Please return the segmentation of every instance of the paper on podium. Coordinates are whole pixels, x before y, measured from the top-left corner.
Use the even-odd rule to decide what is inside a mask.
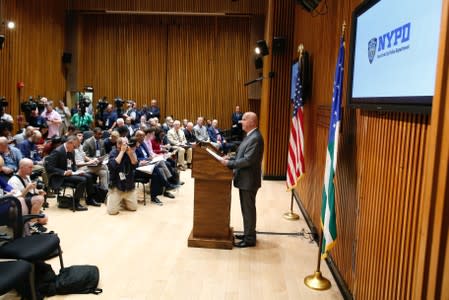
[[[220,156],[216,153],[210,149],[208,148],[206,148],[206,151],[210,154],[216,159],[220,161],[224,160],[223,157]]]
[[[147,165],[138,167],[138,168],[135,169],[137,170],[148,174],[152,174],[153,170],[154,170],[155,164],[149,164]]]

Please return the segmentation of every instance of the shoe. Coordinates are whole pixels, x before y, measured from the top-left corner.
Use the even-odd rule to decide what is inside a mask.
[[[97,207],[100,207],[101,205],[100,203],[96,202],[96,200],[92,198],[88,200],[86,200],[86,204],[89,205]]]
[[[186,184],[184,183],[186,182],[180,181],[176,184],[179,186]]]
[[[193,168],[192,167],[192,164],[191,163],[189,164],[188,162],[187,167],[189,169]]]
[[[179,185],[173,184],[168,184],[167,188],[166,186],[166,191],[169,191],[175,189],[179,187]]]
[[[236,234],[235,236],[234,234],[234,238],[240,240],[244,240],[245,235],[244,237],[244,235],[240,235]]]
[[[234,243],[234,246],[238,248],[254,247],[256,245],[254,241],[254,243],[251,243],[247,242],[243,240],[237,243]]]
[[[82,204],[77,203],[75,206],[75,210],[78,211],[87,211],[88,209],[88,208],[81,205]]]
[[[162,200],[161,202],[157,197],[155,197],[151,199],[151,202],[160,206],[164,205],[163,204]]]
[[[174,199],[176,197],[174,195],[169,192],[165,191],[167,192],[164,192],[163,196],[167,197],[168,198]]]
[[[178,169],[181,171],[186,171],[186,168],[184,166],[180,165],[179,164]]]
[[[35,223],[30,226],[31,235],[32,234],[39,234],[43,233],[47,231],[47,228],[46,228],[42,225],[38,223]]]

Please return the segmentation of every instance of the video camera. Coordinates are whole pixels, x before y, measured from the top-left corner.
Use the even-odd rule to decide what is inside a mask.
[[[8,103],[5,97],[3,96],[1,96],[0,99],[0,108],[3,109],[3,108],[8,106]]]
[[[91,101],[88,96],[84,94],[80,94],[79,100],[78,104],[81,111],[85,111],[85,110],[91,103]]]
[[[32,111],[39,107],[38,106],[37,101],[34,100],[32,96],[30,96],[27,101],[21,103],[21,109],[24,113],[28,114],[32,112],[30,111]]]
[[[98,100],[96,108],[101,112],[102,112],[106,109],[109,104],[107,100],[107,98],[108,97],[104,96],[102,98]]]

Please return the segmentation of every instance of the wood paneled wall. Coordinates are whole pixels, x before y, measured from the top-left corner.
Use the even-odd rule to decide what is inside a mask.
[[[266,5],[266,1],[262,0],[240,0],[236,1],[226,0],[225,1],[219,0],[153,0],[150,1],[146,0],[70,0],[71,8],[75,10],[117,10],[140,11],[160,11],[183,12],[203,12],[214,13],[219,12],[257,14],[261,15],[265,14]]]
[[[16,24],[16,28],[12,30],[3,27],[0,29],[6,36],[4,48],[0,50],[0,94],[6,97],[10,104],[5,110],[14,117],[17,130],[17,117],[20,112],[19,100],[26,99],[30,96],[46,96],[55,100],[64,98],[65,80],[61,59],[64,47],[64,25],[67,2],[63,0],[33,1],[21,0],[4,0],[1,14],[4,20],[13,20]],[[19,91],[16,86],[18,81],[23,81],[26,86]]]
[[[426,155],[429,120],[427,116],[399,113],[382,113],[354,110],[344,107],[336,177],[337,243],[331,255],[347,285],[356,299],[410,299],[413,285],[413,277],[416,271],[419,207],[422,202],[422,184],[424,177],[423,167]],[[300,182],[297,191],[301,201],[310,215],[316,227],[320,229],[320,214],[330,110],[334,74],[342,23],[351,24],[351,11],[362,1],[356,0],[328,1],[328,12],[325,16],[314,17],[298,7],[296,11],[295,28],[295,44],[303,43],[306,50],[310,53],[313,73],[311,97],[305,105],[305,137],[306,175]],[[346,34],[346,57],[349,55],[349,34]],[[346,100],[346,87],[343,94]]]
[[[221,128],[228,128],[231,124],[230,116],[236,105],[240,105],[244,111],[248,109],[247,91],[243,84],[248,80],[248,75],[250,46],[251,18],[184,17],[115,16],[105,15],[83,15],[80,19],[81,34],[78,58],[78,89],[89,83],[95,90],[95,99],[105,95],[112,99],[117,96],[127,99],[135,99],[139,107],[149,103],[152,98],[158,99],[163,115],[172,114],[177,118],[195,120],[200,115],[210,118],[218,118]]]
[[[264,77],[262,90],[261,117],[260,127],[266,143],[264,155],[263,168],[263,172],[264,178],[285,178],[287,162],[288,143],[290,119],[291,119],[290,108],[291,54],[291,49],[293,48],[294,20],[294,10],[295,6],[292,0],[270,0],[268,6],[268,14],[265,32],[265,39],[269,47],[270,54],[264,58]],[[273,37],[285,37],[285,50],[282,52],[273,52]],[[270,77],[270,71],[274,75]]]

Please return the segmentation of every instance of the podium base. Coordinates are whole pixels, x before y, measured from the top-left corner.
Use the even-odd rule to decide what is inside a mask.
[[[204,238],[198,237],[194,237],[193,234],[193,229],[189,236],[188,241],[188,247],[210,248],[219,249],[224,249],[231,250],[233,247],[234,238],[233,235],[233,228],[231,227],[229,232],[229,236],[225,239]]]

